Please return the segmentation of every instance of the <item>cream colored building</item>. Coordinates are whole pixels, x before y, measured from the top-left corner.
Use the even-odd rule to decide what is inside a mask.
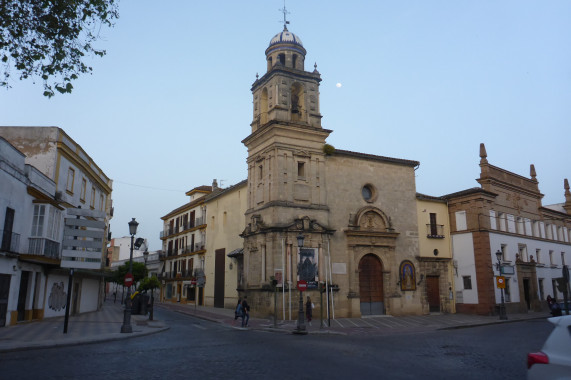
[[[217,189],[205,198],[207,213],[206,244],[205,269],[206,280],[204,285],[205,299],[205,305],[210,306],[232,308],[236,305],[238,298],[238,290],[242,287],[238,273],[238,257],[243,256],[243,240],[239,235],[245,229],[244,214],[246,210],[247,192],[247,182],[245,180],[235,185],[224,189]]]
[[[253,118],[250,134],[243,141],[248,150],[248,196],[244,236],[244,256],[240,266],[244,276],[244,287],[239,295],[248,295],[254,315],[273,315],[273,295],[269,290],[271,277],[277,278],[281,296],[278,306],[278,315],[293,318],[297,316],[298,295],[295,289],[298,280],[308,281],[308,290],[303,296],[310,296],[316,305],[315,315],[319,315],[321,305],[318,287],[326,284],[331,291],[323,305],[334,317],[358,317],[364,315],[395,315],[428,313],[424,290],[416,284],[421,277],[419,255],[419,232],[416,199],[415,172],[419,162],[335,149],[325,144],[331,130],[322,128],[319,93],[320,75],[315,66],[312,71],[305,71],[305,49],[300,39],[285,28],[271,40],[266,52],[267,72],[252,84],[253,102]],[[305,238],[303,248],[299,249],[296,238],[301,234]]]
[[[160,234],[162,242],[162,252],[163,270],[158,277],[162,284],[161,293],[161,301],[204,304],[204,287],[198,286],[198,282],[202,285],[204,280],[204,276],[206,245],[206,231],[207,227],[205,197],[217,187],[215,183],[211,186],[201,186],[194,188],[185,194],[190,197],[189,202],[162,217],[164,227]]]
[[[434,197],[422,194],[417,194],[417,209],[419,233],[419,249],[420,275],[418,285],[423,291],[426,297],[423,301],[423,310],[427,305],[430,312],[455,313],[454,286],[455,276],[450,234],[450,225],[447,202],[442,197]]]

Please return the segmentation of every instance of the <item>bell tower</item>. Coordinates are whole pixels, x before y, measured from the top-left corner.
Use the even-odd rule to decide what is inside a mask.
[[[279,223],[291,218],[296,213],[290,208],[326,209],[325,166],[324,143],[331,131],[322,128],[319,104],[319,87],[321,77],[315,65],[313,72],[305,71],[306,50],[298,36],[289,31],[284,17],[284,29],[272,38],[265,52],[267,72],[261,77],[257,77],[251,88],[253,96],[253,119],[251,125],[251,134],[242,141],[248,149],[248,209],[247,216],[269,207],[277,207],[281,212],[268,212],[268,215],[262,215],[265,223]]]

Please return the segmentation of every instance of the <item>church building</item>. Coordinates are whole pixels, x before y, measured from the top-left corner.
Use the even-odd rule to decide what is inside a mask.
[[[303,293],[304,301],[308,295],[315,305],[314,317],[320,315],[320,308],[332,317],[359,317],[365,315],[384,315],[427,314],[429,310],[422,281],[419,258],[419,232],[416,201],[415,171],[420,162],[336,149],[325,142],[332,130],[323,128],[321,121],[319,88],[321,76],[316,67],[311,71],[305,71],[306,50],[301,39],[284,26],[284,30],[272,38],[265,52],[268,71],[252,84],[253,116],[250,134],[242,141],[248,151],[247,199],[243,255],[237,265],[243,277],[239,294],[247,296],[253,312],[259,316],[271,315],[274,311],[274,285],[277,281],[277,314],[280,319],[296,318],[299,302],[298,281],[306,281],[308,290]],[[450,284],[446,268],[440,277],[434,272],[430,275],[443,283],[439,287],[448,290]],[[303,240],[302,246],[297,242],[301,236]]]

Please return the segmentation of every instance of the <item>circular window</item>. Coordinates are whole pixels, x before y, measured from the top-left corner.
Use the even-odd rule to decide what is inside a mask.
[[[436,256],[440,253],[439,252],[438,249],[434,249],[433,253],[435,257]]]
[[[366,185],[362,187],[362,195],[363,199],[367,202],[373,202],[375,199],[376,192],[373,186],[369,184]]]

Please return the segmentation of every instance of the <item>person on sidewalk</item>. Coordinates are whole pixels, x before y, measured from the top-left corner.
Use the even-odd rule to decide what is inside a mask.
[[[242,307],[242,327],[249,327],[248,323],[249,321],[249,315],[250,307],[247,302],[247,296],[244,296],[244,298],[241,305]]]
[[[244,317],[242,311],[242,300],[240,297],[239,299],[235,309],[235,315],[234,322],[233,324],[235,325],[238,318],[242,318],[242,325],[243,323]]]
[[[310,297],[308,296],[307,295],[306,310],[306,315],[308,322],[309,326],[311,326],[312,315],[312,311],[314,307],[314,305],[311,301]]]

